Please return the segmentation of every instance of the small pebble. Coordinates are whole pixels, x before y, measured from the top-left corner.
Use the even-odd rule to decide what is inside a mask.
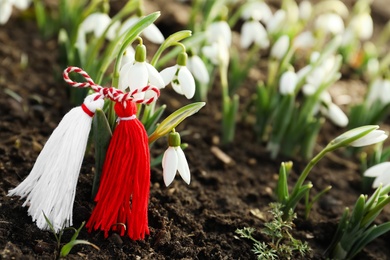
[[[117,233],[113,233],[110,237],[109,240],[113,243],[118,246],[121,246],[123,244],[123,240],[122,239]]]

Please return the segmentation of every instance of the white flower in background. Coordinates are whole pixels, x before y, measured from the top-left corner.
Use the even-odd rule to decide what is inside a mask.
[[[333,77],[338,71],[334,69],[339,66],[340,59],[335,57],[337,56],[331,55],[309,73],[306,77],[306,84],[302,88],[303,93],[307,96],[313,95],[321,85],[329,79]],[[312,54],[311,61],[312,63],[316,61],[320,56],[315,53]]]
[[[211,44],[219,41],[219,39],[223,39],[226,45],[226,46],[230,47],[231,45],[232,39],[232,35],[231,30],[229,24],[225,21],[216,21],[212,23],[211,23],[207,29],[206,33],[208,42]]]
[[[225,42],[222,38],[219,38],[218,42],[214,42],[211,46],[204,46],[202,49],[203,54],[215,65],[224,66],[228,66],[229,62],[229,57],[230,59],[228,47]]]
[[[121,68],[126,64],[130,63],[134,63],[135,59],[135,51],[133,47],[132,46],[128,46],[125,51],[122,58],[121,63]]]
[[[373,130],[366,135],[350,143],[349,145],[355,147],[361,147],[370,145],[378,143],[383,141],[389,136],[382,130]]]
[[[363,13],[357,15],[353,17],[352,18],[348,26],[356,35],[360,40],[367,40],[371,38],[373,34],[374,27],[372,18],[370,14],[368,13]]]
[[[135,62],[131,63],[124,64],[120,71],[118,88],[126,92],[129,88],[129,93],[137,89],[140,89],[148,85],[151,85],[158,88],[163,88],[165,85],[163,80],[157,70],[153,66],[146,62],[146,47],[140,44],[136,47],[135,56]],[[136,98],[144,98],[145,95],[149,98],[149,94],[156,94],[152,91],[149,93],[141,93],[135,94]]]
[[[389,185],[390,183],[390,162],[383,162],[369,168],[365,171],[363,175],[366,177],[375,177],[375,179],[372,185],[372,188],[378,188],[381,184],[385,186]]]
[[[181,142],[179,133],[175,132],[170,132],[168,139],[169,148],[164,153],[162,161],[163,175],[165,185],[168,186],[171,184],[175,177],[177,171],[184,181],[189,184],[191,179],[189,167],[184,153],[180,146]]]
[[[188,58],[187,63],[187,67],[190,72],[191,72],[195,79],[204,84],[208,84],[210,80],[210,77],[206,67],[202,59],[197,55],[192,55]]]
[[[273,17],[272,12],[270,8],[265,2],[261,1],[252,1],[247,4],[243,9],[242,13],[241,14],[241,18],[246,21],[250,20],[261,21],[265,22],[266,23]]]
[[[378,78],[373,81],[373,82],[370,87],[368,93],[366,100],[367,104],[371,105],[378,101],[382,103],[384,105],[386,105],[390,103],[390,80],[388,79],[384,79]]]
[[[99,38],[104,32],[111,23],[111,18],[105,13],[92,13],[81,23],[78,29],[78,33],[76,43],[76,48],[77,46],[83,60],[87,47],[86,33],[93,33],[94,37]],[[120,26],[120,22],[118,20],[110,27],[105,36],[109,40],[113,40],[116,36],[117,31]]]
[[[286,35],[282,35],[284,36],[279,37],[272,47],[270,54],[270,56],[278,60],[282,60],[286,54],[289,48],[290,42],[290,40],[288,36]]]
[[[18,9],[23,10],[27,9],[30,4],[31,0],[0,0],[0,24],[5,24],[9,19],[12,13],[12,10],[13,6],[17,8]]]
[[[245,22],[244,23],[241,29],[241,31],[240,44],[242,48],[246,49],[253,43],[261,47],[262,48],[268,48],[269,46],[269,41],[268,37],[267,32],[264,27],[259,21],[253,20],[249,20]]]
[[[267,22],[266,27],[267,31],[271,34],[275,34],[281,31],[281,30],[285,24],[287,19],[287,16],[286,11],[282,10],[284,9],[281,9],[277,10],[271,19]]]
[[[315,42],[315,39],[312,32],[310,31],[304,31],[296,36],[293,41],[293,43],[292,45],[295,50],[298,49],[308,49],[313,47]]]
[[[151,42],[156,44],[160,44],[164,42],[165,39],[163,35],[156,25],[152,23],[149,26],[145,28],[141,34],[142,35]],[[133,27],[141,18],[142,17],[133,17],[135,16],[131,17],[123,23],[120,29],[119,34],[121,35],[125,33]]]
[[[326,91],[324,91],[321,95],[321,99],[322,103],[320,107],[320,112],[336,125],[340,127],[345,127],[348,125],[349,121],[348,117],[346,115],[342,110],[342,109],[332,102],[330,94]]]
[[[340,15],[333,13],[327,13],[319,15],[315,21],[315,28],[318,30],[324,31],[326,33],[331,33],[335,35],[338,34],[342,33],[344,30],[344,23]]]
[[[378,58],[371,58],[367,61],[366,70],[367,74],[369,78],[371,78],[375,77],[378,73],[380,68],[380,64]]]
[[[187,60],[187,53],[183,52],[179,54],[177,60],[177,64],[173,66],[166,68],[160,72],[162,78],[165,86],[171,83],[172,87],[178,94],[185,95],[187,99],[191,99],[195,93],[195,82],[194,78],[189,70],[186,66]]]
[[[311,3],[310,2],[310,1],[305,0],[301,2],[300,1],[299,8],[299,18],[304,21],[308,21],[310,18],[312,14],[312,10],[313,8]]]
[[[292,71],[287,71],[283,73],[280,79],[279,90],[279,92],[283,95],[293,94],[295,90],[296,86],[298,82],[298,78],[296,73]]]

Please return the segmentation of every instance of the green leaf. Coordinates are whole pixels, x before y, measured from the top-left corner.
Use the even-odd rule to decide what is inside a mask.
[[[168,133],[179,124],[186,118],[198,112],[206,103],[204,102],[197,102],[190,104],[183,107],[174,112],[165,119],[158,125],[156,129],[149,137],[149,144],[155,141],[159,138],[167,134]]]
[[[93,181],[92,192],[92,200],[96,195],[100,182],[100,178],[108,147],[110,141],[112,136],[112,133],[106,117],[104,113],[101,109],[97,109],[94,116],[93,121],[94,145],[95,143],[95,173]]]
[[[367,244],[371,242],[378,237],[390,231],[390,222],[386,222],[378,226],[374,226],[365,232],[365,234],[364,238],[359,241],[359,243],[355,244],[351,249],[348,255],[348,257],[352,259],[355,255],[359,253]]]
[[[287,178],[288,174],[287,168],[285,162],[282,162],[279,172],[279,176],[277,186],[277,190],[276,190],[278,202],[283,203],[288,200],[289,197],[288,184]]]
[[[166,105],[163,105],[157,109],[153,114],[152,116],[148,117],[148,118],[144,124],[144,126],[148,134],[152,134],[150,133],[155,130],[157,122],[161,117],[166,108]]]
[[[364,213],[366,198],[364,195],[360,195],[357,201],[356,202],[353,210],[351,216],[347,231],[345,232],[350,232],[353,230],[358,229],[360,228],[360,224],[364,216]]]
[[[189,30],[184,30],[175,33],[171,35],[162,43],[157,51],[153,57],[150,63],[153,66],[155,66],[162,53],[168,48],[175,45],[182,40],[191,36],[192,34],[193,33]]]
[[[63,246],[60,253],[60,257],[66,257],[70,252],[73,247],[78,244],[82,244],[89,245],[93,247],[98,250],[100,250],[100,248],[96,246],[96,245],[85,240],[72,240]]]

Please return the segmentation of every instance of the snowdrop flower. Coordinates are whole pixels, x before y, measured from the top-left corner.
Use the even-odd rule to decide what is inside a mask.
[[[253,43],[254,43],[262,48],[268,48],[269,44],[269,40],[268,37],[267,32],[264,27],[259,21],[254,20],[245,21],[241,29],[241,33],[240,44],[242,48],[246,49]]]
[[[372,185],[372,188],[378,188],[382,183],[385,187],[386,186],[390,184],[390,162],[383,162],[369,168],[365,171],[363,175],[366,177],[375,177],[375,179]]]
[[[338,14],[332,13],[326,13],[318,16],[315,22],[315,28],[318,30],[324,31],[325,33],[329,32],[335,35],[338,34],[342,33],[344,30],[344,23],[342,19]]]
[[[17,9],[23,10],[27,9],[31,1],[32,0],[1,0],[0,3],[0,24],[5,24],[9,19],[12,13],[12,9],[14,5]]]
[[[225,42],[221,37],[217,42],[215,42],[210,46],[204,46],[202,49],[203,54],[215,65],[226,66],[228,66],[229,62],[229,52],[228,47]]]
[[[377,78],[373,82],[369,90],[366,100],[367,104],[371,105],[378,101],[379,101],[384,105],[386,105],[390,103],[390,80]]]
[[[328,99],[322,98],[321,99],[323,103],[320,108],[322,114],[325,116],[336,125],[340,127],[345,127],[349,124],[349,120],[345,113],[336,104],[332,103],[331,98],[328,92],[321,93],[323,94],[326,93],[329,98],[325,98]],[[320,96],[323,97],[323,95]]]
[[[303,93],[307,96],[313,95],[317,90],[327,79],[332,78],[337,71],[334,69],[339,66],[340,60],[333,55],[331,55],[326,59],[311,72],[306,78],[306,83],[302,88]],[[312,63],[316,61],[319,58],[319,54],[317,57],[317,53],[313,53],[312,58],[311,56]]]
[[[273,34],[278,33],[282,28],[285,24],[287,17],[286,11],[282,10],[284,9],[279,9],[279,10],[275,12],[274,16],[269,20],[266,27],[268,32],[268,33]]]
[[[169,148],[165,152],[162,159],[163,175],[165,185],[168,186],[171,184],[175,177],[177,171],[178,171],[183,180],[188,184],[190,183],[190,177],[191,179],[189,167],[184,153],[180,146],[181,142],[179,133],[175,132],[170,132],[168,139]]]
[[[135,54],[135,62],[131,63],[124,64],[120,71],[119,78],[119,82],[118,86],[122,91],[126,91],[129,87],[129,93],[137,89],[141,89],[149,84],[158,88],[163,88],[165,85],[163,80],[157,70],[153,66],[146,62],[146,48],[144,44],[140,44],[136,47]],[[149,93],[139,93],[135,95],[138,98],[142,98]],[[154,94],[153,90],[150,92]]]
[[[142,35],[151,42],[157,44],[159,44],[163,43],[165,39],[163,35],[156,25],[152,23],[146,28],[145,28],[141,34]],[[133,16],[124,22],[121,27],[119,31],[120,36],[132,28],[141,18],[142,17],[137,17]]]
[[[272,47],[271,51],[270,56],[278,60],[282,60],[285,55],[289,49],[290,41],[289,37],[286,35],[284,35],[278,38],[278,39]]]
[[[293,43],[292,45],[295,50],[298,49],[308,49],[313,47],[315,42],[315,39],[312,32],[310,31],[306,31],[301,33],[294,38]]]
[[[310,19],[312,12],[312,3],[311,5],[310,1],[304,0],[299,5],[299,18],[304,21],[308,21]]]
[[[248,20],[263,21],[266,23],[273,17],[272,12],[270,8],[265,2],[261,1],[252,1],[245,6],[241,14],[241,18],[246,21]]]
[[[353,16],[348,26],[356,35],[360,40],[367,40],[371,38],[373,34],[373,31],[374,27],[372,18],[370,14],[368,13],[364,13]]]
[[[187,99],[191,99],[195,93],[195,81],[191,73],[186,66],[187,60],[187,55],[184,51],[178,55],[178,56],[176,65],[166,68],[160,72],[162,78],[165,86],[171,83],[172,87],[178,94],[185,95]]]
[[[208,42],[212,44],[213,43],[218,42],[221,37],[224,41],[227,47],[231,46],[232,39],[232,35],[230,27],[226,21],[217,21],[212,23],[211,23],[207,29],[206,33]]]
[[[203,61],[198,55],[190,54],[190,56],[187,61],[187,67],[188,69],[192,74],[196,80],[203,84],[208,84],[210,80],[210,77],[206,67]]]
[[[366,146],[384,141],[388,136],[383,130],[373,130],[366,135],[350,143],[349,145],[355,147],[361,147]]]
[[[297,74],[295,72],[291,71],[287,71],[283,73],[280,80],[279,91],[282,95],[286,95],[293,94],[295,90],[298,80]]]
[[[82,58],[84,56],[87,47],[86,34],[93,33],[94,37],[99,38],[104,32],[111,23],[111,18],[105,13],[92,13],[81,23],[78,29],[78,33],[76,43],[76,45]],[[120,26],[120,22],[118,20],[110,27],[105,36],[109,40],[113,40],[116,36],[116,32]]]

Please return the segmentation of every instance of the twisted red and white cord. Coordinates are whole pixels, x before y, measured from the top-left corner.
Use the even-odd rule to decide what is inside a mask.
[[[63,74],[63,78],[67,83],[73,87],[78,88],[92,88],[95,92],[99,93],[105,97],[110,99],[116,102],[123,102],[128,100],[137,103],[149,104],[157,100],[160,94],[159,88],[149,85],[144,87],[140,89],[136,89],[131,92],[126,93],[116,88],[110,87],[104,87],[97,85],[87,73],[83,70],[77,67],[70,66],[64,70]],[[80,74],[87,82],[76,82],[69,78],[69,73],[74,72]],[[148,91],[153,91],[155,94],[151,97],[146,99],[142,98],[134,98],[135,94],[144,93]]]

